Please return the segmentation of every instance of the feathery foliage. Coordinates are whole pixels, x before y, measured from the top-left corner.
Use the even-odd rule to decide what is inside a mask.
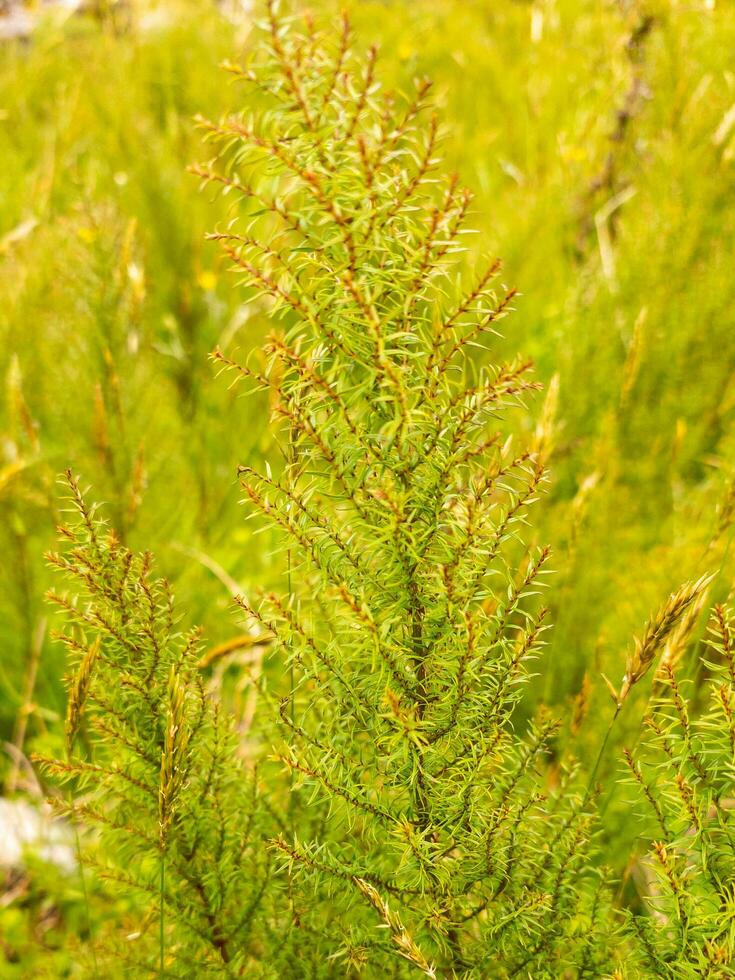
[[[203,126],[220,151],[217,159],[193,172],[237,196],[240,218],[216,235],[249,295],[266,296],[279,327],[268,340],[263,357],[239,363],[218,350],[214,359],[234,375],[270,392],[286,461],[279,473],[240,469],[250,510],[281,530],[292,582],[288,593],[239,602],[249,618],[277,637],[277,651],[293,669],[294,685],[279,691],[282,738],[279,758],[324,815],[311,838],[299,829],[275,841],[299,887],[298,919],[324,929],[335,955],[353,966],[370,961],[399,976],[398,956],[428,975],[517,976],[544,968],[557,974],[584,957],[594,883],[581,870],[589,819],[566,783],[547,785],[543,760],[558,725],[543,712],[523,734],[510,723],[530,665],[542,648],[546,611],[535,603],[550,552],[523,552],[516,539],[544,480],[543,461],[529,448],[516,448],[503,432],[502,416],[536,386],[523,360],[475,369],[468,352],[492,339],[515,294],[498,284],[499,262],[491,259],[470,286],[457,281],[456,254],[461,251],[472,196],[441,169],[429,83],[421,80],[407,97],[383,91],[376,77],[376,51],[356,57],[347,19],[335,38],[281,16],[270,2],[264,40],[250,65],[230,70],[265,99],[265,105]]]
[[[49,598],[64,611],[69,625],[62,638],[76,667],[71,677],[65,730],[67,759],[44,760],[47,771],[73,788],[69,803],[57,803],[70,817],[98,830],[100,840],[93,852],[98,874],[143,899],[142,922],[160,921],[160,937],[146,928],[137,942],[118,945],[116,955],[140,976],[155,969],[160,957],[161,976],[238,976],[250,968],[260,942],[255,918],[268,886],[270,861],[259,846],[259,806],[255,778],[238,759],[232,726],[208,696],[198,668],[199,634],[180,634],[171,590],[165,581],[153,575],[150,554],[134,555],[109,531],[86,502],[73,475],[67,474],[73,518],[62,530],[67,546],[63,553],[48,556],[74,586],[71,594],[52,593]],[[172,925],[172,949],[167,947]]]
[[[703,665],[708,675],[697,695],[705,703],[698,709],[690,684],[678,677],[673,665],[666,663],[662,673],[663,689],[646,718],[644,745],[637,752],[625,751],[625,760],[648,822],[644,831],[654,839],[647,856],[640,858],[635,869],[645,908],[630,917],[639,968],[644,975],[682,978],[731,976],[735,959],[734,913],[735,839],[733,786],[735,779],[735,634],[730,607],[715,605],[708,631],[709,656]]]

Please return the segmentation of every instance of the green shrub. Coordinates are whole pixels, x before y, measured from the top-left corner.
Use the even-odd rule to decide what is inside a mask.
[[[50,598],[63,609],[70,626],[62,638],[76,667],[70,678],[65,730],[67,759],[46,762],[46,769],[73,788],[68,803],[56,805],[71,818],[99,830],[94,854],[99,875],[143,899],[160,921],[160,940],[143,928],[141,937],[115,945],[116,962],[140,976],[155,971],[158,960],[161,976],[238,976],[251,969],[262,942],[256,920],[269,883],[271,862],[261,847],[257,783],[237,755],[233,726],[207,694],[199,667],[199,634],[181,634],[170,586],[152,575],[150,554],[134,555],[104,525],[86,503],[73,476],[67,475],[74,520],[64,529],[67,551],[49,557],[75,586],[72,595],[52,593]],[[172,951],[168,951],[167,925],[173,925]]]
[[[625,759],[638,793],[638,807],[648,820],[640,837],[654,839],[647,852],[638,858],[633,870],[645,908],[633,912],[629,918],[637,939],[635,946],[641,974],[666,977],[725,977],[731,975],[735,949],[732,926],[734,893],[735,829],[732,818],[735,802],[732,797],[735,756],[735,637],[731,609],[716,604],[709,628],[709,657],[701,664],[707,675],[704,684],[696,686],[697,698],[690,694],[692,683],[678,676],[674,664],[664,661],[659,669],[658,694],[645,721],[644,745],[634,753],[626,750]]]
[[[396,974],[396,952],[428,975],[513,975],[542,968],[560,972],[590,955],[582,922],[591,912],[595,885],[584,864],[589,817],[565,781],[549,792],[542,762],[558,725],[543,712],[523,734],[509,724],[529,666],[541,650],[546,611],[528,600],[538,593],[549,550],[525,551],[518,534],[543,481],[543,462],[530,448],[516,448],[496,420],[534,387],[523,360],[476,368],[468,352],[491,341],[515,294],[497,285],[499,262],[491,259],[468,286],[456,274],[471,196],[440,170],[428,82],[421,81],[407,98],[381,91],[375,72],[375,51],[356,61],[346,21],[337,46],[276,16],[273,4],[258,60],[236,76],[270,97],[265,107],[203,126],[222,149],[220,163],[194,169],[207,181],[221,184],[245,205],[239,222],[217,235],[245,287],[271,301],[271,317],[283,326],[267,342],[265,362],[239,364],[217,351],[218,363],[271,392],[286,462],[278,474],[241,470],[243,488],[254,510],[283,531],[291,588],[284,594],[239,601],[251,619],[276,637],[276,649],[294,673],[292,690],[279,691],[283,736],[280,757],[303,793],[324,812],[316,834],[299,825],[276,841],[299,888],[298,917],[331,938],[334,954],[353,966],[371,961]]]

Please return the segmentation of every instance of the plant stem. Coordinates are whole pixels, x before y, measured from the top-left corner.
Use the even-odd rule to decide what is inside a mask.
[[[618,702],[614,713],[603,739],[595,762],[590,775],[582,804],[580,809],[583,809],[588,803],[594,789],[595,779],[603,758],[614,726],[623,706],[623,702]]]
[[[29,719],[34,710],[33,699],[46,629],[46,618],[42,617],[33,633],[30,646],[27,672],[21,707],[17,714],[12,740],[12,744],[17,752],[7,783],[7,792],[10,796],[16,791],[19,777]]]
[[[159,977],[163,979],[165,971],[164,961],[165,957],[165,910],[164,899],[165,877],[165,852],[162,848],[161,852],[160,871],[159,894]]]
[[[82,859],[81,843],[76,815],[74,789],[69,788],[69,798],[74,836],[77,862],[79,869],[80,882],[84,903],[87,934],[89,938],[89,945],[92,957],[94,973],[95,978],[100,976],[95,947],[92,938],[91,918],[89,897]]]

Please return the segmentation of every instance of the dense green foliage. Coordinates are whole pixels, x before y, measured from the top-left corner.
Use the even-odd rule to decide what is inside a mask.
[[[302,891],[298,919],[333,935],[334,949],[352,966],[380,963],[395,976],[391,946],[428,975],[476,975],[565,970],[588,953],[578,921],[591,903],[582,862],[587,817],[564,785],[549,798],[536,771],[558,726],[544,715],[522,735],[509,724],[529,665],[539,655],[547,610],[529,608],[550,553],[530,551],[519,567],[513,542],[544,477],[539,455],[513,443],[494,421],[534,387],[522,360],[474,369],[468,353],[494,335],[515,294],[496,287],[499,263],[492,259],[463,293],[455,272],[472,196],[442,173],[427,81],[402,100],[377,85],[373,51],[355,61],[347,22],[337,47],[277,20],[271,6],[267,42],[240,78],[269,97],[261,110],[203,125],[222,150],[220,160],[195,172],[239,197],[245,215],[216,237],[247,287],[268,298],[277,331],[267,340],[262,370],[215,355],[227,368],[271,392],[287,461],[278,475],[241,468],[242,483],[250,506],[283,532],[289,555],[289,592],[256,602],[239,598],[248,616],[277,639],[275,655],[293,669],[293,686],[281,699],[285,766],[329,808],[314,831],[299,818],[289,836],[277,840]],[[382,951],[374,938],[376,910],[387,927]],[[370,907],[363,916],[355,892],[366,894]]]
[[[645,720],[645,750],[633,756],[627,748],[623,754],[638,794],[638,802],[651,822],[645,832],[654,839],[648,853],[637,857],[633,872],[641,892],[648,897],[649,914],[631,919],[640,942],[636,946],[639,971],[645,975],[672,977],[727,976],[732,971],[733,861],[732,794],[735,738],[735,640],[731,610],[719,605],[714,608],[709,629],[710,655],[703,665],[709,673],[701,688],[702,705],[695,704],[690,683],[681,681],[673,664],[664,660],[657,683],[658,693]]]
[[[101,524],[85,501],[72,475],[67,476],[76,521],[63,531],[69,549],[49,558],[76,587],[72,597],[54,593],[49,598],[63,609],[70,627],[62,638],[76,667],[70,682],[65,728],[66,758],[45,764],[58,781],[73,786],[69,802],[58,805],[71,819],[99,829],[98,872],[134,894],[153,895],[161,908],[161,929],[165,931],[167,918],[182,928],[193,949],[190,954],[180,941],[176,943],[176,967],[166,975],[239,975],[250,966],[259,941],[254,921],[269,880],[269,862],[257,831],[257,789],[253,774],[246,771],[237,753],[232,723],[224,719],[220,704],[208,698],[199,667],[199,636],[195,631],[181,636],[169,584],[151,575],[151,555],[133,555]],[[115,958],[136,974],[147,975],[159,956],[147,957],[145,939],[116,950]]]
[[[235,51],[244,27],[205,7],[190,28],[183,3],[166,19],[77,19],[40,26],[31,43],[0,48],[0,356],[6,381],[0,501],[2,516],[2,722],[9,749],[5,789],[33,791],[26,755],[55,756],[74,793],[61,806],[99,829],[81,844],[116,885],[33,870],[27,908],[0,912],[8,975],[67,975],[78,958],[76,934],[112,967],[223,974],[341,976],[367,962],[366,975],[519,976],[730,975],[731,633],[725,605],[716,607],[710,655],[703,653],[704,608],[727,597],[732,577],[734,370],[729,253],[735,119],[729,61],[735,18],[724,6],[428,3],[354,5],[357,49],[341,34],[284,33],[266,24],[229,88],[212,66]],[[49,626],[43,556],[58,520],[55,473],[69,464],[91,482],[119,539],[100,527],[77,495],[82,520],[61,562],[80,582],[69,657]],[[201,155],[191,116],[218,115],[235,104],[245,111],[208,127],[221,144],[220,163],[193,168],[209,186],[229,189],[221,204],[197,193],[184,165]],[[245,400],[216,381],[205,354],[216,348],[218,362],[263,390]],[[138,547],[151,548],[175,586],[181,626],[167,620],[169,586],[154,584]],[[221,217],[220,239],[246,289],[232,289],[203,236]],[[678,590],[631,649],[630,635],[670,589],[707,571],[714,576]],[[617,781],[624,769],[653,818],[649,828],[622,817],[639,808]],[[243,525],[231,477],[238,463],[249,511],[267,519]],[[532,356],[547,395],[535,399],[519,349]],[[545,483],[542,464],[550,466],[549,491],[525,528],[525,509]],[[201,652],[178,638],[199,622],[206,632]],[[244,593],[245,627],[226,612],[232,594]],[[453,165],[479,194],[471,201],[448,175]],[[555,569],[554,586],[537,606],[541,572]],[[50,901],[61,921],[49,932],[38,909]],[[500,284],[496,250],[522,297]],[[63,665],[71,675],[65,752]],[[383,49],[377,75],[367,43],[375,37]],[[216,775],[223,791],[210,801],[205,788]],[[531,411],[505,412],[522,394]],[[439,91],[414,81],[430,71]],[[259,784],[243,774],[260,760]]]

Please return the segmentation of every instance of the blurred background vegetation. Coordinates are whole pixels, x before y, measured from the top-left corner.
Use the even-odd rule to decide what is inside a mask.
[[[548,597],[555,625],[535,686],[536,696],[563,708],[583,693],[588,722],[580,727],[578,754],[595,754],[611,707],[602,674],[618,683],[632,635],[674,587],[709,570],[718,573],[710,597],[724,598],[733,579],[732,528],[735,517],[735,327],[733,323],[735,214],[735,7],[715,0],[352,0],[346,4],[363,44],[380,43],[383,81],[398,87],[429,73],[445,125],[445,155],[476,194],[467,265],[490,253],[504,257],[506,281],[522,291],[497,350],[530,354],[547,391],[530,408],[518,438],[537,441],[550,458],[549,493],[534,511],[531,539],[554,547],[556,574]],[[37,792],[27,757],[59,738],[64,662],[43,597],[49,580],[42,553],[53,545],[61,505],[55,478],[68,465],[83,476],[128,544],[153,551],[192,623],[201,623],[212,647],[240,630],[228,607],[232,590],[272,580],[278,566],[265,537],[254,537],[240,507],[234,469],[272,453],[266,399],[242,399],[218,379],[206,355],[216,346],[249,351],[269,329],[263,308],[234,290],[204,232],[227,216],[226,204],[200,192],[185,166],[206,156],[192,118],[237,108],[243,93],[216,66],[246,46],[252,15],[248,4],[195,1],[18,4],[0,0],[0,696],[3,795]],[[0,870],[7,886],[0,907],[1,976],[73,976],[75,955],[68,936],[80,934],[78,882],[35,868]],[[634,833],[612,805],[606,830],[623,874]],[[634,738],[641,713],[631,712],[615,739]],[[310,0],[314,14],[337,13],[333,0]]]

